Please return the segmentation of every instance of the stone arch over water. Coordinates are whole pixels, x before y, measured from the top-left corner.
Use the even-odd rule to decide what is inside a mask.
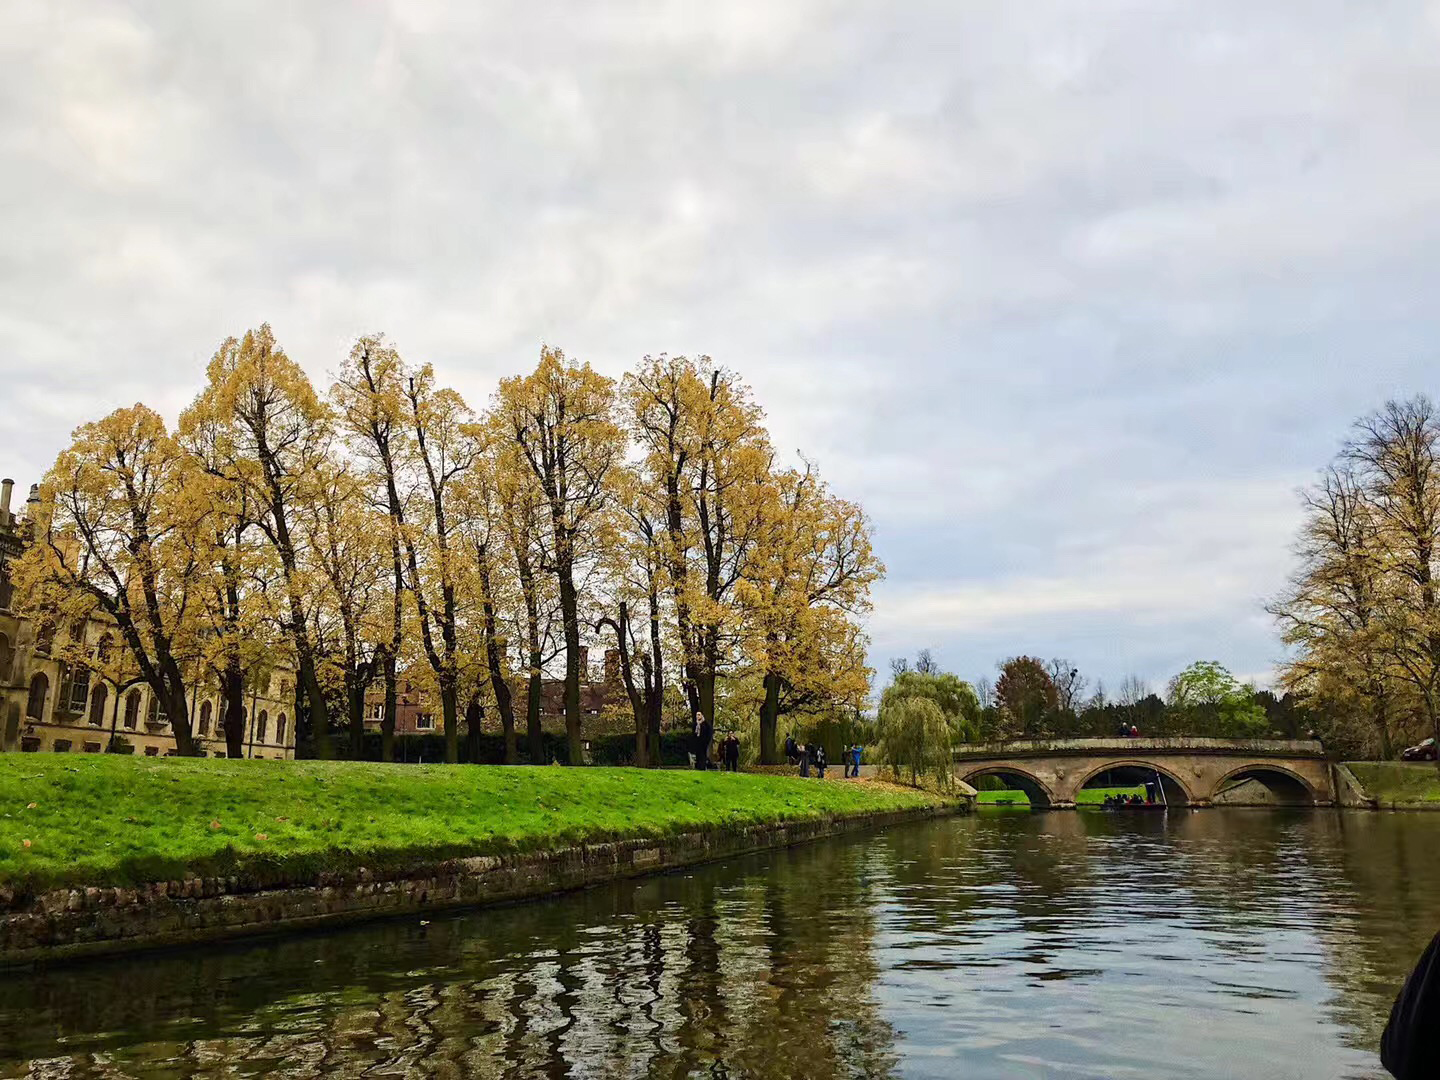
[[[1173,805],[1185,805],[1196,801],[1187,784],[1167,768],[1148,761],[1123,759],[1104,764],[1090,771],[1077,782],[1074,791],[1075,795],[1088,786],[1112,786],[1106,781],[1107,773],[1115,786],[1140,786],[1148,782],[1154,782],[1158,776],[1165,803]]]
[[[974,786],[975,780],[988,776],[997,776],[1006,781],[1007,785],[1026,794],[1032,807],[1051,807],[1055,800],[1048,786],[1033,774],[1020,766],[1007,764],[984,767],[965,774],[960,778],[965,782]]]
[[[1275,803],[1286,805],[1314,805],[1320,798],[1311,784],[1297,773],[1280,765],[1266,762],[1256,762],[1237,767],[1224,775],[1216,782],[1209,798],[1224,801],[1224,796],[1248,782],[1258,783],[1268,793],[1263,797],[1249,800],[1239,799],[1236,803],[1242,805],[1247,801],[1260,804]]]

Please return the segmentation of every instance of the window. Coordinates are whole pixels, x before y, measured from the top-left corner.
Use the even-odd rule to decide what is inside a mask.
[[[96,742],[87,741],[83,745],[84,752],[89,753],[99,753],[101,749],[101,745],[98,741]]]
[[[285,745],[287,730],[287,716],[283,713],[279,715],[277,722],[276,740],[281,746]]]
[[[0,609],[6,609],[10,607],[13,596],[13,586],[10,579],[7,565],[0,564]]]
[[[55,628],[47,623],[41,623],[36,630],[36,651],[48,654],[51,650],[55,634]]]
[[[69,664],[62,666],[62,678],[58,706],[64,713],[71,715],[84,715],[89,698],[90,680],[90,670],[78,665]]]
[[[9,638],[5,635],[0,633],[0,683],[8,681],[12,674],[13,650]]]
[[[199,720],[199,732],[201,736],[209,735],[212,718],[212,703],[207,699],[201,706]]]
[[[256,739],[262,743],[266,741],[268,725],[268,710],[261,710],[258,717]]]
[[[67,739],[59,739],[54,742],[53,747],[54,752],[60,753],[69,752],[72,747],[72,741]]]
[[[27,702],[26,717],[36,720],[43,720],[45,707],[49,689],[48,678],[44,673],[37,673],[31,680]]]
[[[427,713],[421,713],[417,715],[416,726],[416,730],[434,730],[434,725],[433,714]]]
[[[135,729],[137,725],[140,711],[141,695],[139,690],[132,690],[127,697],[125,702],[124,725],[127,729]]]
[[[86,620],[80,619],[72,623],[69,629],[69,635],[72,641],[78,644],[83,644],[85,639]]]
[[[103,727],[105,708],[108,696],[107,687],[102,684],[96,686],[91,697],[89,713],[89,722],[92,726]]]
[[[109,662],[113,646],[113,640],[110,634],[106,633],[101,638],[97,645],[96,654],[99,663],[103,665]]]
[[[162,725],[168,722],[168,716],[159,699],[152,691],[146,718],[147,725]]]
[[[383,700],[372,704],[370,714],[372,720],[383,720],[385,713],[385,704]]]
[[[145,747],[145,756],[158,756],[159,748],[153,745]]]

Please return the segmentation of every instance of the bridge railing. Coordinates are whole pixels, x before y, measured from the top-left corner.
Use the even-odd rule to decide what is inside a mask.
[[[1154,756],[1172,754],[1211,754],[1233,756],[1324,758],[1324,751],[1320,741],[1305,739],[1231,739],[1200,737],[1114,737],[1010,741],[980,744],[963,744],[955,749],[955,761],[1026,757],[1113,754]]]

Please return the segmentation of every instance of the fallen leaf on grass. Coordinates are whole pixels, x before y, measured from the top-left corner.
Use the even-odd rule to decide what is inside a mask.
[[[22,841],[24,847],[29,849],[32,845],[32,841],[27,838]]]
[[[264,841],[268,840],[268,834],[262,833],[255,834],[255,839],[258,841]]]
[[[221,823],[217,820],[211,820],[209,827],[213,830],[218,830],[222,827]]]
[[[34,802],[27,803],[26,809],[34,809],[38,807],[38,804]]]
[[[280,817],[276,817],[275,820],[282,823],[288,821],[290,818],[282,816]]]

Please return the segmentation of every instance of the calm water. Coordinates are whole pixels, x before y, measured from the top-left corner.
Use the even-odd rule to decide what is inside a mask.
[[[204,948],[0,979],[0,1076],[178,1077],[196,1075],[561,1077],[655,1076],[1150,1077],[1379,1077],[1373,1050],[1397,985],[1440,921],[1440,816],[1216,810],[1171,815],[984,814],[786,851],[511,909],[401,921],[259,944]]]

